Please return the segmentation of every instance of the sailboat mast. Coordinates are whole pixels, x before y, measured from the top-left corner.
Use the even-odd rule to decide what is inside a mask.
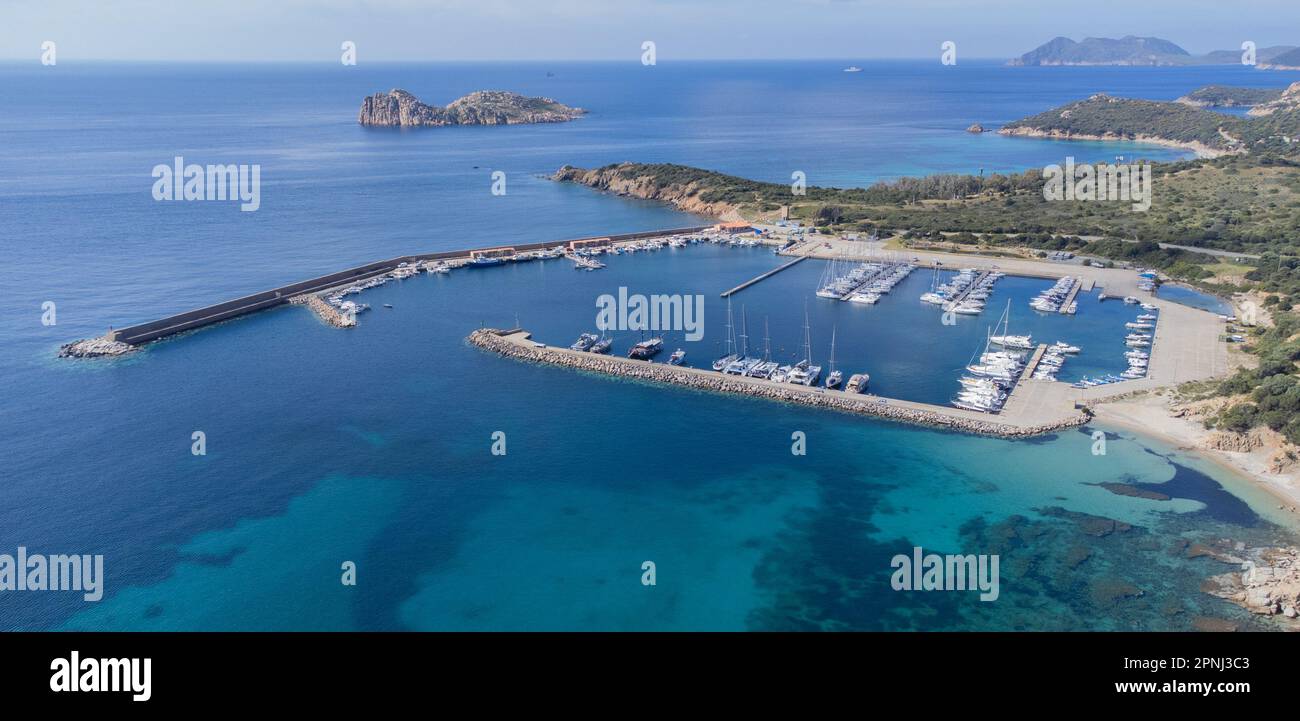
[[[835,369],[835,344],[837,328],[833,325],[832,341],[829,364],[830,371],[833,373]]]
[[[731,301],[730,297],[728,297],[727,312],[727,324],[726,324],[728,331],[726,343],[727,343],[726,355],[730,355],[733,353],[734,345],[734,334]]]
[[[768,325],[768,320],[765,316],[764,327],[765,331],[764,342],[764,355],[763,360],[765,364],[770,361],[770,335]]]
[[[742,305],[742,329],[740,337],[741,343],[741,357],[747,357],[747,341],[748,337],[747,332],[747,314],[745,306]]]
[[[811,355],[810,331],[807,308],[807,303],[805,300],[805,320],[804,324],[805,338],[804,348],[805,352],[805,362],[810,366],[812,362]]]

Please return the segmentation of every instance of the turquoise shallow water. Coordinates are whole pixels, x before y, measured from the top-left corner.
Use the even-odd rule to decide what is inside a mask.
[[[706,294],[706,334],[688,356],[696,362],[715,353],[725,311],[716,293],[773,265],[771,253],[712,247],[615,259],[599,273],[576,273],[560,261],[411,279],[366,294],[374,309],[350,332],[323,327],[303,308],[282,308],[158,344],[121,362],[67,363],[51,357],[62,341],[395,253],[692,224],[696,219],[660,206],[596,194],[537,177],[561,165],[668,159],[776,180],[804,168],[813,182],[861,183],[905,173],[1024,167],[1137,149],[968,135],[965,125],[1016,118],[1098,90],[1168,99],[1209,81],[1260,83],[1232,69],[1039,73],[973,64],[954,76],[923,65],[880,64],[847,89],[836,64],[716,64],[670,67],[652,77],[615,65],[564,65],[550,81],[538,65],[368,66],[342,77],[323,67],[180,67],[60,64],[58,77],[0,66],[0,100],[14,111],[0,120],[0,224],[8,230],[6,295],[20,311],[0,316],[8,394],[0,421],[0,548],[104,554],[108,589],[98,605],[71,594],[0,594],[0,628],[295,629],[1187,628],[1198,614],[1258,622],[1199,592],[1200,580],[1224,567],[1186,554],[1184,543],[1228,537],[1256,544],[1292,538],[1265,517],[1271,504],[1218,469],[1149,441],[1112,437],[1106,457],[1093,456],[1086,431],[1017,443],[965,437],[769,403],[631,383],[515,363],[471,349],[462,339],[475,326],[523,323],[549,341],[566,343],[593,324],[595,295],[618,290]],[[921,272],[874,309],[809,299],[817,355],[825,355],[835,326],[843,365],[869,370],[879,393],[942,401],[991,318],[945,326],[914,298],[928,281]],[[484,86],[543,93],[593,108],[592,117],[565,126],[480,129],[422,134],[366,132],[351,122],[361,95],[396,85],[438,100]],[[245,215],[228,206],[153,203],[148,169],[178,154],[204,161],[264,164],[263,210]],[[900,594],[888,589],[889,558],[918,544],[939,552],[998,553],[1004,558],[1001,600],[984,604],[965,594]],[[1023,303],[1044,281],[1005,279],[994,302],[1012,298],[1013,321],[1049,341],[1059,336],[1085,347],[1074,373],[1102,372],[1114,362],[1121,305],[1086,301],[1078,318],[1034,316]],[[789,354],[819,270],[811,261],[739,295],[755,336],[767,316],[777,351]],[[1094,484],[1104,481],[1162,484],[1171,501],[1118,496]],[[507,169],[510,193],[492,200],[486,172]],[[41,301],[58,301],[58,326],[39,325]],[[358,564],[357,587],[338,583],[344,560]],[[208,455],[190,455],[192,431],[207,433]],[[492,432],[506,432],[508,455],[490,455]],[[657,563],[658,585],[641,586],[642,562]],[[790,455],[793,432],[807,434],[808,455]]]

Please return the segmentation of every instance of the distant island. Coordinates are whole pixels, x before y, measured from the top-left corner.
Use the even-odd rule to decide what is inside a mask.
[[[588,111],[565,105],[549,98],[524,96],[508,91],[478,91],[453,101],[444,107],[425,104],[406,90],[394,89],[387,93],[377,93],[363,99],[357,122],[364,126],[393,127],[435,127],[459,125],[507,125],[564,122],[579,118]]]
[[[1271,55],[1266,59],[1261,56],[1257,58],[1258,62],[1257,67],[1262,69],[1283,70],[1300,70],[1300,47],[1280,54]]]
[[[1013,66],[1076,66],[1099,65],[1141,66],[1170,66],[1235,64],[1241,62],[1241,50],[1220,50],[1201,55],[1194,55],[1171,41],[1153,37],[1139,37],[1130,35],[1118,39],[1108,38],[1087,38],[1079,42],[1066,37],[1057,37],[1007,63]],[[1300,66],[1300,49],[1295,46],[1272,46],[1256,50],[1256,60],[1260,67],[1271,67],[1290,58]]]

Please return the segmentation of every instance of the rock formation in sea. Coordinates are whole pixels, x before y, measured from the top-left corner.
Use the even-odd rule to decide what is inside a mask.
[[[386,93],[377,93],[363,99],[357,122],[366,126],[403,127],[434,127],[456,125],[503,125],[566,122],[582,116],[586,110],[565,105],[549,98],[523,96],[516,93],[503,91],[478,91],[458,99],[443,107],[426,104],[405,90],[395,89]]]

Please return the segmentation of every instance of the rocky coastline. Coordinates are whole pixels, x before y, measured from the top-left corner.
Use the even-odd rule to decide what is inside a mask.
[[[1195,152],[1198,158],[1214,158],[1235,153],[1235,152],[1211,147],[1198,141],[1179,141],[1145,134],[1125,135],[1116,133],[1096,134],[1083,134],[1060,130],[1049,130],[1020,126],[1009,128],[1005,127],[997,131],[1000,135],[1071,140],[1116,141],[1130,141],[1148,143]]]
[[[579,118],[588,111],[565,105],[549,98],[529,97],[506,91],[478,91],[458,99],[443,107],[426,104],[405,90],[394,89],[386,93],[378,93],[364,98],[358,116],[359,125],[378,127],[436,127],[462,125],[508,125],[565,122]]]
[[[552,181],[573,182],[595,189],[623,196],[670,203],[680,210],[726,222],[740,222],[746,220],[742,215],[738,206],[730,202],[705,200],[702,195],[705,188],[698,183],[676,184],[660,184],[655,176],[645,175],[632,178],[626,177],[622,171],[635,165],[629,162],[618,165],[590,170],[567,165],[562,167],[551,176]]]
[[[709,392],[737,394],[845,412],[977,435],[1010,438],[1032,437],[1086,424],[1091,416],[1081,411],[1057,423],[1025,427],[989,420],[895,404],[879,397],[777,384],[694,369],[604,355],[576,352],[510,340],[504,336],[522,332],[485,328],[472,332],[466,340],[472,345],[520,361],[542,363],[643,381],[672,384]]]

